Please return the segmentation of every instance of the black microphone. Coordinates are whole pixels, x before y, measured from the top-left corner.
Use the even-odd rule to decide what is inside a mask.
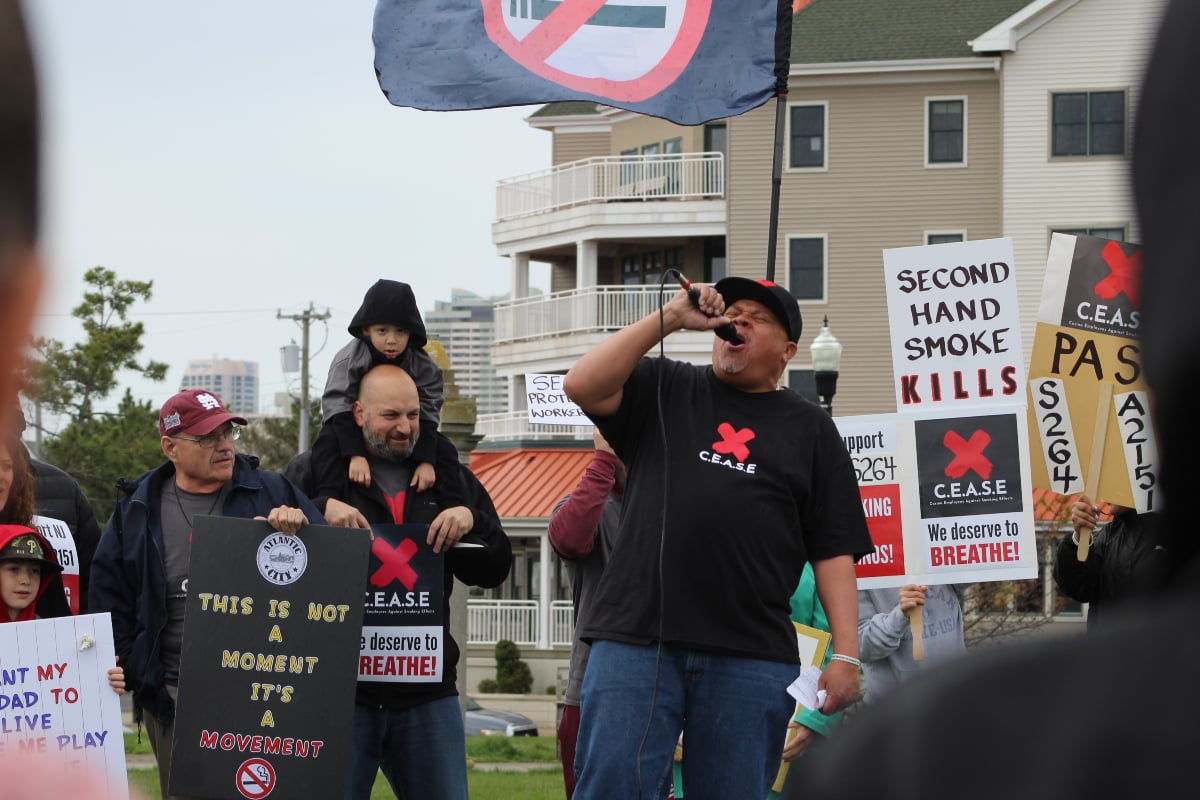
[[[740,344],[744,341],[739,336],[733,323],[726,323],[717,327],[713,331],[718,337],[732,344]],[[675,271],[676,276],[680,285],[687,293],[689,298],[694,306],[699,310],[699,291],[682,273]]]

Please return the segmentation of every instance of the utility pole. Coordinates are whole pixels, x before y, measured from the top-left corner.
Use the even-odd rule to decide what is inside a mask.
[[[301,358],[300,367],[301,379],[300,424],[298,446],[298,452],[302,452],[308,448],[309,444],[308,430],[309,426],[309,368],[310,346],[310,326],[313,321],[320,321],[327,320],[331,316],[328,308],[322,313],[316,313],[314,305],[310,300],[309,308],[298,314],[284,315],[281,311],[277,311],[277,319],[288,319],[301,323],[302,333]]]

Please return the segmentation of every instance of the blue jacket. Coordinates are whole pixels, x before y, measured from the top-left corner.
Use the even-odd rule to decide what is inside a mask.
[[[135,692],[136,703],[165,725],[174,720],[175,706],[166,690],[159,641],[167,620],[164,551],[159,504],[163,482],[175,473],[174,465],[169,461],[131,482],[119,481],[117,486],[129,495],[119,502],[102,534],[91,568],[89,602],[91,613],[111,612],[116,652],[125,673],[126,686]],[[301,508],[311,524],[326,525],[324,517],[304,494],[279,473],[258,470],[258,457],[237,454],[231,488],[222,508],[221,516],[244,518],[267,515],[274,507],[285,505]]]

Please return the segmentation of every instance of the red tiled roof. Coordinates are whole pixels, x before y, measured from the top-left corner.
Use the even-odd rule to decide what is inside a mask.
[[[1070,507],[1079,496],[1079,494],[1067,496],[1049,490],[1034,488],[1033,493],[1034,512],[1035,522],[1064,521],[1070,520]]]
[[[548,518],[557,502],[575,487],[592,458],[593,451],[590,447],[583,450],[551,448],[525,448],[501,451],[475,451],[471,453],[470,468],[489,493],[501,518],[536,517]]]

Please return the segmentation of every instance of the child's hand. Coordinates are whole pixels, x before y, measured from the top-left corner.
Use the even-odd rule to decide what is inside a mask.
[[[349,468],[349,477],[351,481],[369,487],[371,482],[370,471],[367,461],[363,456],[356,455],[351,457]]]
[[[421,492],[425,491],[434,485],[436,481],[436,475],[433,465],[427,462],[421,462],[414,471],[413,477],[410,482],[410,486],[415,486],[417,492]]]
[[[119,666],[114,666],[108,670],[107,675],[109,684],[113,691],[119,695],[125,693],[125,681],[123,668]]]

